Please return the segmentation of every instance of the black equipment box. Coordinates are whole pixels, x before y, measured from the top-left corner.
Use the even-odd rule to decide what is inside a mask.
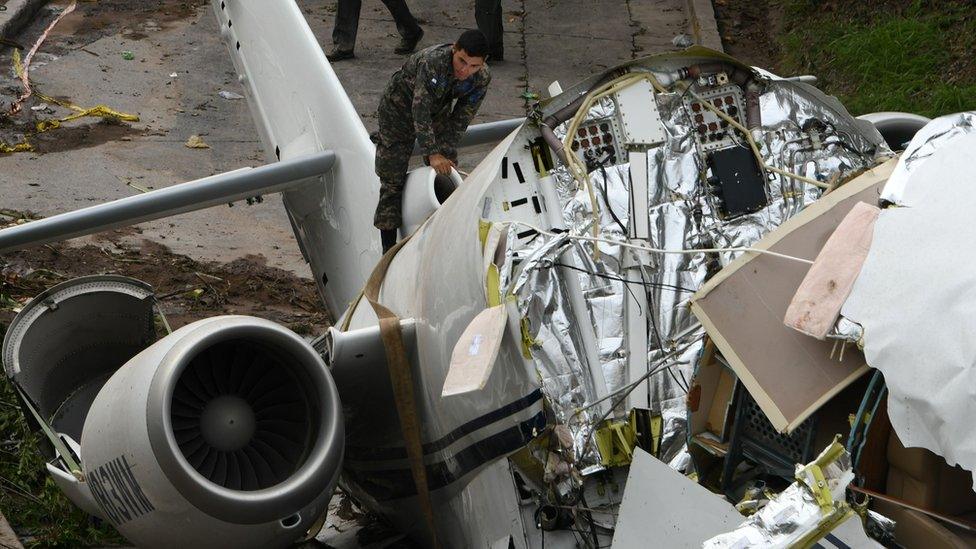
[[[721,212],[727,219],[758,211],[767,205],[768,201],[764,176],[758,165],[752,150],[741,145],[715,151],[708,156],[708,164],[713,175],[709,179],[713,194],[719,199]]]

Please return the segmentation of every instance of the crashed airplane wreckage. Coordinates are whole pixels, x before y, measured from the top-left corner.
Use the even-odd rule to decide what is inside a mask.
[[[310,343],[268,320],[236,316],[208,318],[171,332],[150,286],[121,276],[90,276],[53,287],[26,306],[7,331],[2,358],[30,423],[50,441],[48,471],[69,498],[140,546],[284,546],[318,529],[335,485],[427,547],[763,546],[963,546],[975,539],[967,514],[976,511],[969,372],[973,352],[965,336],[969,273],[956,268],[958,235],[970,234],[967,153],[974,150],[973,114],[939,119],[922,129],[899,159],[895,152],[926,120],[890,112],[861,121],[808,83],[779,78],[702,47],[635,60],[592,77],[538,105],[465,179],[436,177],[425,167],[411,173],[406,189],[403,240],[383,258],[370,215],[377,196],[372,143],[294,2],[215,0],[214,6],[271,165],[224,174],[0,231],[0,253],[268,193],[279,191],[335,327]],[[917,320],[941,310],[939,323]]]

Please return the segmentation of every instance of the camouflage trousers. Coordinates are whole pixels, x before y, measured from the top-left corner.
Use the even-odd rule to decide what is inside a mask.
[[[405,127],[401,113],[394,113],[384,107],[382,100],[378,111],[379,117],[379,130],[370,136],[376,145],[375,171],[381,182],[378,204],[374,215],[374,226],[381,230],[396,230],[402,225],[402,208],[403,192],[407,177],[409,162],[415,143],[415,134],[412,127],[412,120],[408,121],[410,126]],[[444,156],[456,163],[457,153],[453,148],[442,152]],[[440,124],[435,123],[434,127],[437,134]]]

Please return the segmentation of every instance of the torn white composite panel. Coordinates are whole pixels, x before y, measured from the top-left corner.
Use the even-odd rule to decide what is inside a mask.
[[[881,195],[900,206],[883,210],[876,223],[873,244],[841,314],[863,326],[864,353],[869,364],[883,372],[889,393],[888,408],[892,426],[906,447],[923,447],[943,456],[950,465],[957,464],[970,471],[976,470],[976,432],[971,425],[976,413],[976,294],[976,255],[972,252],[976,236],[976,170],[972,167],[976,148],[976,113],[968,112],[935,119],[916,135]]]

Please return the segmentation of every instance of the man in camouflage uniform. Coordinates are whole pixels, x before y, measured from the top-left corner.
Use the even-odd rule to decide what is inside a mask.
[[[380,195],[373,223],[381,231],[384,253],[396,242],[396,233],[401,224],[402,197],[409,160],[416,140],[427,164],[440,174],[449,174],[457,161],[457,146],[462,135],[480,107],[490,81],[490,74],[484,60],[488,53],[488,42],[480,31],[470,30],[463,33],[455,43],[430,47],[412,55],[390,80],[378,107],[379,130],[372,136],[376,145],[375,170],[381,181]]]

